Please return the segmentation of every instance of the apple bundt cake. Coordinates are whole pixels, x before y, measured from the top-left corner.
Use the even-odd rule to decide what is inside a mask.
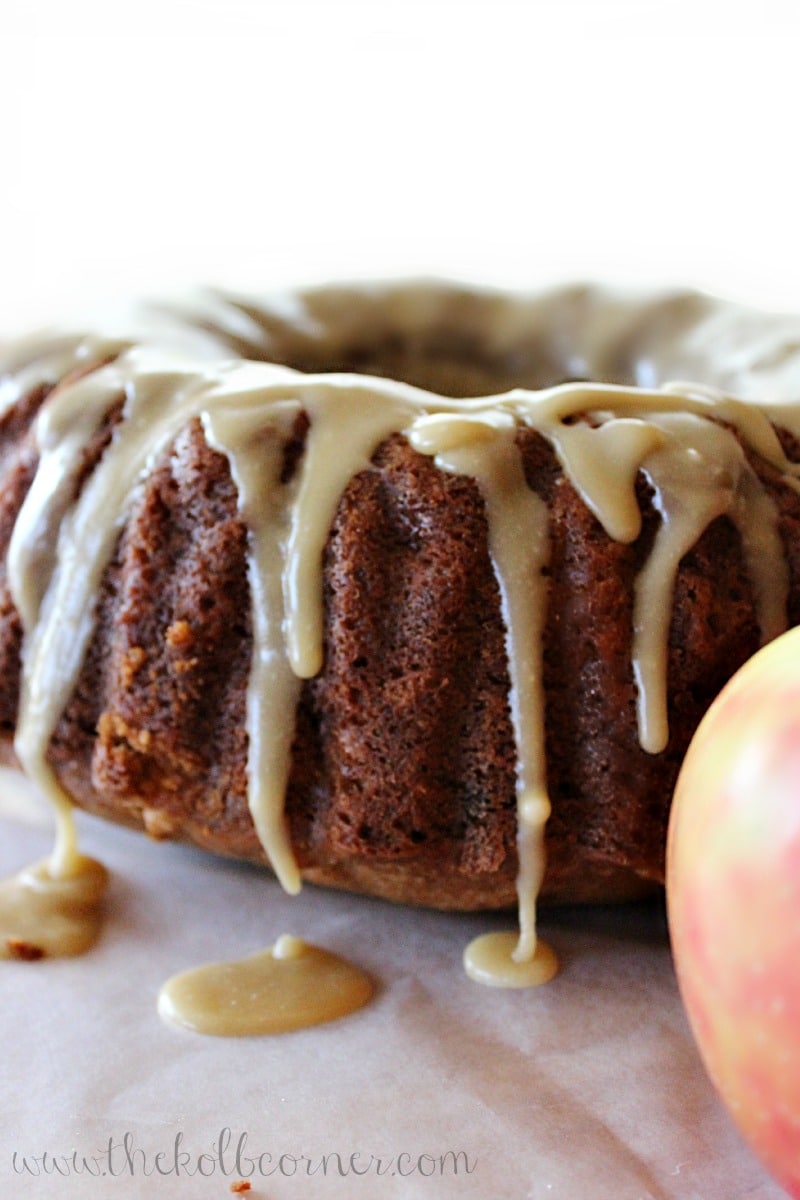
[[[325,288],[270,302],[209,295],[189,309],[156,311],[121,333],[44,334],[0,347],[0,719],[7,752],[52,793],[106,817],[231,856],[270,863],[290,891],[307,879],[409,902],[454,908],[502,907],[539,892],[555,900],[599,900],[633,895],[662,879],[667,818],[675,777],[698,721],[726,680],[764,642],[800,620],[800,503],[796,436],[800,422],[800,322],[755,315],[692,293],[633,300],[585,287],[525,298],[436,284]]]

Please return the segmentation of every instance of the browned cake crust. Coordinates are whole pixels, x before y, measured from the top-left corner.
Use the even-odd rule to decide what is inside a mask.
[[[286,806],[294,850],[307,879],[409,902],[467,909],[510,905],[516,896],[515,750],[508,705],[509,682],[497,585],[489,557],[484,506],[474,481],[442,472],[394,435],[345,489],[324,556],[325,659],[323,671],[303,685]],[[208,447],[198,421],[183,430],[142,486],[101,587],[96,630],[77,688],[55,731],[49,758],[67,789],[87,810],[146,829],[154,837],[187,839],[220,854],[265,861],[247,807],[244,708],[251,649],[246,540],[227,459]],[[561,472],[549,443],[532,431],[519,432],[528,484],[550,505],[551,554],[545,656],[547,770],[553,813],[547,828],[546,898],[584,900],[631,895],[663,877],[665,834],[671,791],[691,734],[721,686],[758,647],[759,634],[738,532],[727,518],[716,519],[679,569],[669,644],[669,746],[664,754],[650,755],[639,746],[631,658],[633,582],[658,525],[642,477],[639,488],[645,528],[633,546],[612,542]],[[29,424],[45,393],[43,388],[13,408],[0,425],[0,551],[5,557],[13,523],[37,465]],[[0,714],[8,758],[18,704],[21,630],[2,567],[0,571]],[[800,621],[800,498],[771,468],[750,458],[781,510],[780,527],[791,571],[790,622]],[[87,451],[87,471],[103,447],[99,437]]]

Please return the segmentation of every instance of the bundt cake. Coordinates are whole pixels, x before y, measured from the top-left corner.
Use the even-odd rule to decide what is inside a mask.
[[[719,688],[760,643],[800,620],[800,501],[795,437],[800,430],[800,323],[756,316],[692,293],[633,300],[582,286],[530,298],[435,284],[326,288],[268,302],[213,295],[181,309],[152,310],[135,332],[36,336],[0,350],[0,548],[0,715],[6,750],[54,796],[162,838],[186,839],[217,853],[270,863],[290,891],[304,878],[412,903],[463,909],[500,907],[533,899],[602,900],[633,895],[663,879],[665,833],[672,786],[691,735]]]

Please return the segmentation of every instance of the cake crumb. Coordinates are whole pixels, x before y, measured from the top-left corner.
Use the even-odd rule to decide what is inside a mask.
[[[134,679],[146,660],[147,656],[145,651],[142,647],[136,646],[128,650],[123,658],[120,670],[122,684],[126,689],[130,688]]]
[[[189,658],[179,659],[172,665],[175,672],[179,674],[187,672],[193,669],[197,666],[199,660],[195,657]]]
[[[9,953],[10,957],[22,961],[36,961],[42,959],[45,955],[44,949],[37,945],[30,943],[18,938],[11,937],[6,939],[6,946]]]
[[[144,807],[142,811],[142,819],[145,831],[149,837],[157,841],[168,840],[175,834],[176,822],[170,814],[162,810],[151,807]]]
[[[230,1185],[230,1191],[233,1193],[243,1193],[251,1190],[251,1184],[249,1180],[239,1179],[241,1180],[234,1180]]]
[[[138,729],[129,724],[120,714],[106,711],[100,716],[97,726],[98,733],[102,741],[112,745],[118,745],[123,744],[136,751],[145,753],[149,751],[152,741],[151,732],[147,729]]]
[[[185,620],[178,620],[169,626],[166,633],[166,642],[171,648],[184,647],[192,643],[192,632],[190,624]]]
[[[198,661],[197,657],[187,655],[189,648],[195,645],[195,640],[190,622],[183,620],[177,620],[170,625],[166,632],[165,639],[168,648],[176,653],[176,657],[172,661],[172,669],[179,674],[193,670],[197,665]]]

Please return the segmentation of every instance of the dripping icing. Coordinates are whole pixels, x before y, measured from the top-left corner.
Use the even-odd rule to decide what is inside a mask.
[[[443,469],[476,478],[486,506],[491,554],[506,620],[510,670],[512,722],[518,751],[518,788],[520,934],[511,956],[518,964],[536,958],[535,902],[544,868],[543,839],[548,810],[543,744],[541,646],[547,554],[547,508],[525,484],[515,438],[519,423],[537,431],[553,445],[566,475],[612,539],[634,541],[642,524],[634,484],[641,470],[653,488],[661,524],[653,554],[637,584],[633,669],[639,686],[641,743],[654,753],[665,744],[665,647],[674,574],[681,556],[717,515],[728,514],[741,533],[764,640],[785,628],[786,565],[773,506],[730,432],[707,418],[726,421],[794,487],[797,468],[786,462],[767,410],[692,384],[653,389],[579,384],[458,401],[408,386],[361,376],[300,376],[285,367],[212,361],[227,338],[273,339],[282,316],[257,310],[211,333],[210,362],[201,372],[183,357],[144,347],[87,340],[28,347],[7,372],[5,399],[19,397],[38,382],[57,382],[74,367],[116,355],[115,361],[55,390],[36,424],[40,467],[15,529],[9,562],[12,592],[25,627],[22,694],[16,752],[28,772],[51,795],[59,814],[59,835],[50,868],[68,874],[73,854],[69,800],[45,758],[51,734],[75,683],[91,635],[96,591],[133,495],[155,458],[192,417],[202,420],[208,441],[229,458],[250,540],[249,573],[254,609],[254,649],[247,708],[249,805],[265,853],[288,891],[301,882],[285,826],[283,799],[299,680],[317,673],[322,663],[321,553],[343,489],[389,434],[403,432],[419,452],[433,455]],[[124,404],[108,448],[76,500],[73,495],[80,453],[118,403]],[[303,411],[311,422],[297,478],[269,489],[293,421]],[[514,543],[512,508],[530,532],[524,555]],[[296,324],[297,343],[313,341],[319,326]],[[267,713],[266,680],[282,703]],[[517,598],[526,589],[539,599],[526,611]],[[702,504],[693,509],[697,481],[702,481]],[[493,332],[501,341],[510,334],[500,323]],[[723,465],[706,470],[721,448]]]
[[[511,414],[500,411],[465,417],[436,415],[418,419],[407,434],[413,447],[434,457],[438,468],[475,478],[485,503],[489,535],[489,550],[500,593],[510,680],[510,708],[517,753],[516,809],[519,869],[517,881],[519,938],[511,956],[515,962],[533,962],[537,949],[535,906],[545,871],[544,829],[550,812],[546,778],[543,712],[542,641],[546,603],[545,570],[549,561],[548,505],[527,485],[516,441],[516,424]]]
[[[16,875],[0,883],[0,959],[9,958],[28,960],[46,957],[61,957],[81,954],[91,947],[99,935],[102,918],[102,904],[108,880],[106,869],[95,860],[79,853],[76,846],[70,856],[62,844],[60,857],[52,856],[22,870]]]
[[[372,997],[374,987],[369,977],[346,960],[285,933],[269,948],[239,961],[216,963],[193,969],[173,977],[160,989],[158,1010],[165,1020],[189,1030],[213,1036],[233,1037],[279,1034],[339,1019],[364,1006]]]

